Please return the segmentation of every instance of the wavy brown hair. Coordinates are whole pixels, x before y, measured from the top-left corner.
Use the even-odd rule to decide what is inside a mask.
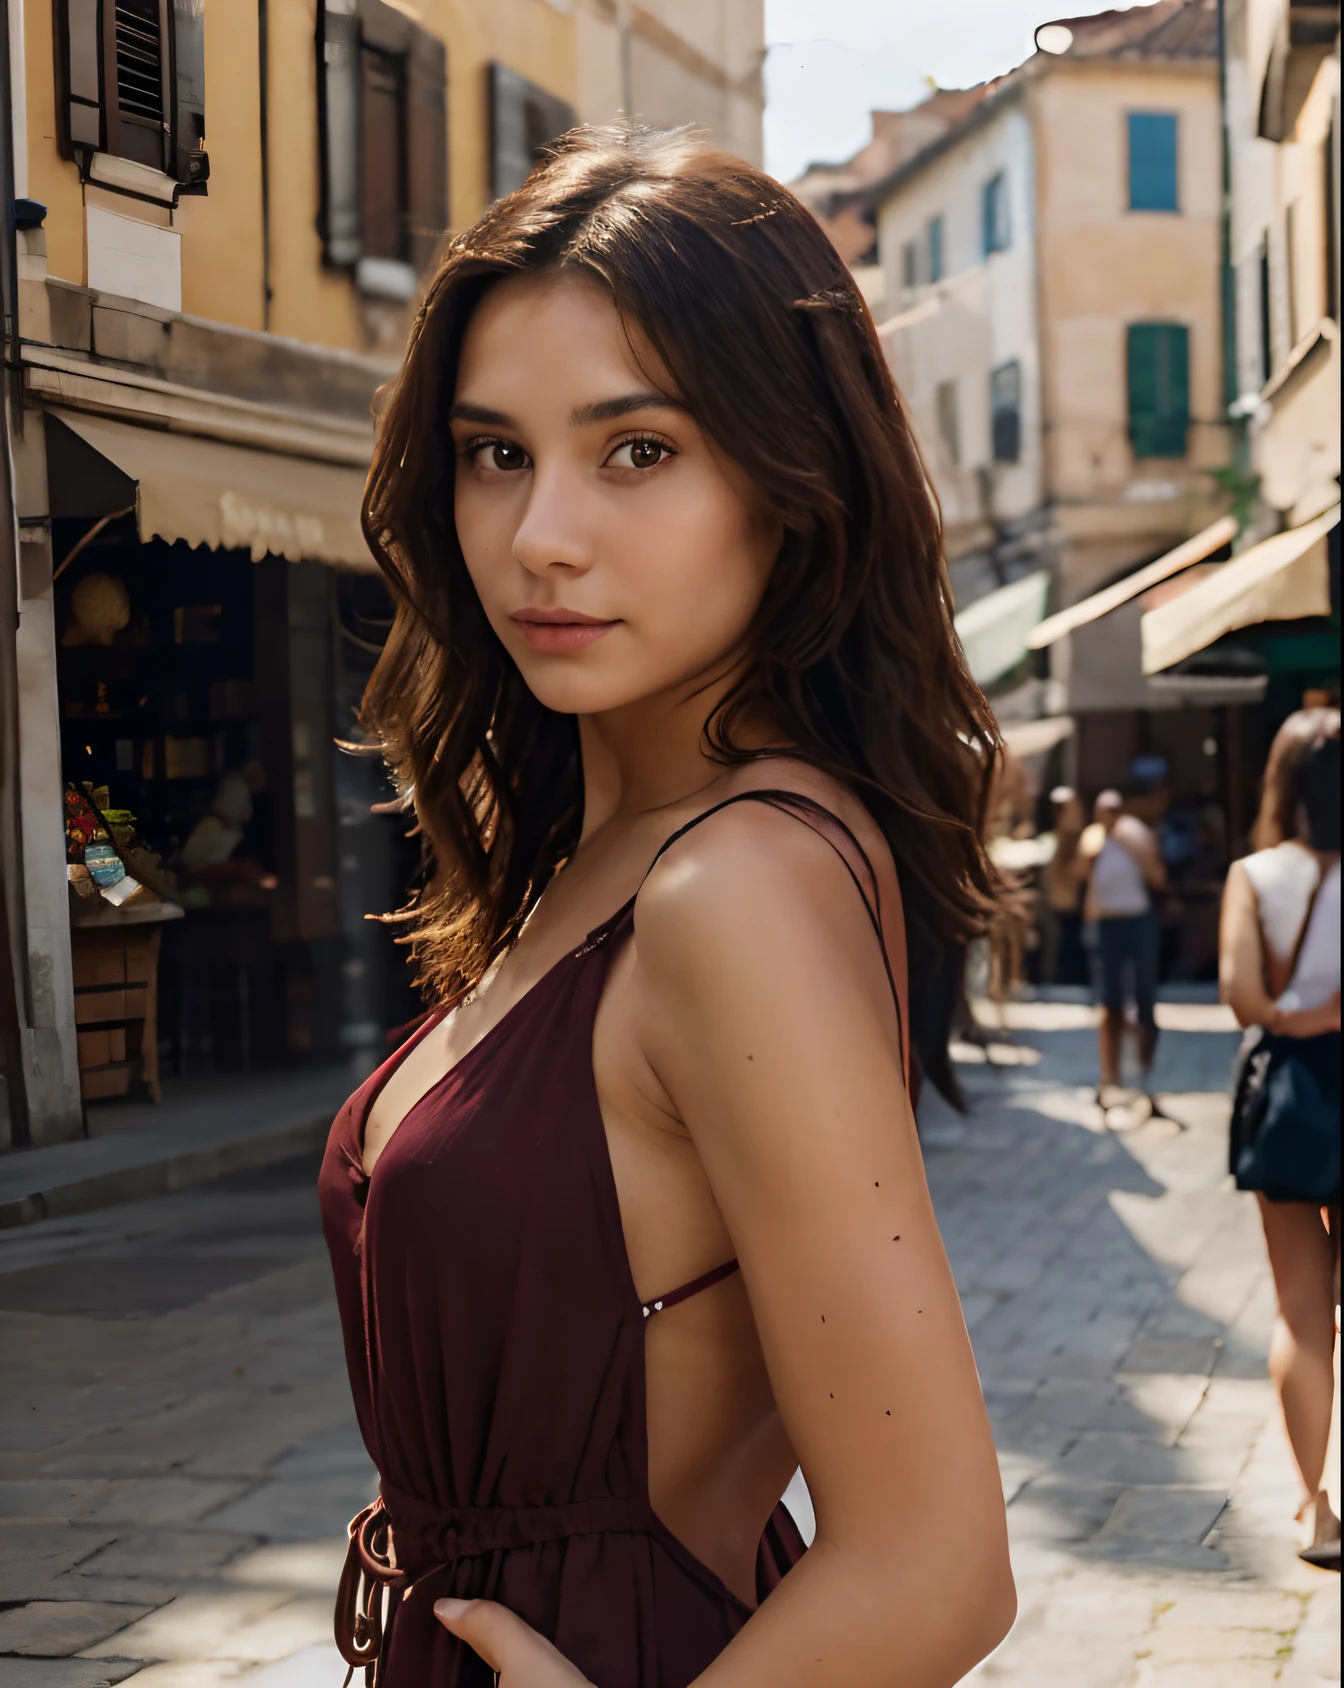
[[[433,853],[426,885],[406,911],[423,988],[440,1002],[473,985],[509,943],[581,830],[583,795],[576,722],[540,705],[488,624],[465,566],[453,520],[454,443],[448,426],[463,338],[481,297],[502,278],[542,272],[586,274],[607,288],[622,318],[667,368],[677,396],[717,445],[745,469],[781,521],[786,535],[752,628],[740,680],[704,723],[707,747],[726,764],[754,758],[734,737],[743,720],[768,721],[801,758],[852,786],[886,836],[899,871],[914,966],[940,943],[978,929],[995,884],[980,838],[985,789],[1000,743],[992,712],[968,673],[954,630],[937,506],[865,302],[817,223],[792,195],[762,173],[687,136],[626,127],[575,130],[554,143],[524,183],[442,251],[381,422],[363,509],[364,532],[396,600],[394,625],[365,695],[361,722],[386,759]]]

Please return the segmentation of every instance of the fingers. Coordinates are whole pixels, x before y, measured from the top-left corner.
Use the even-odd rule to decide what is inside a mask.
[[[434,1603],[434,1615],[445,1628],[468,1643],[487,1665],[496,1670],[502,1670],[511,1630],[525,1632],[528,1626],[506,1608],[493,1601],[444,1598]]]

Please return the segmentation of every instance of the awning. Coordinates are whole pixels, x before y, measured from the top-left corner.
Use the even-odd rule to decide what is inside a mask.
[[[1339,504],[1311,522],[1269,538],[1233,559],[1180,597],[1143,615],[1141,628],[1143,674],[1158,674],[1205,648],[1228,632],[1269,621],[1284,621],[1331,614],[1326,536],[1339,522]]]
[[[1039,571],[984,595],[956,614],[954,622],[972,677],[983,687],[1017,666],[1028,651],[1028,636],[1043,616],[1050,581],[1048,571]]]
[[[1040,622],[1027,639],[1028,649],[1043,649],[1077,628],[1107,614],[1177,572],[1208,557],[1212,552],[1231,542],[1238,530],[1236,520],[1231,515],[1222,517],[1151,563],[1076,604]]]
[[[297,561],[305,558],[370,572],[376,569],[360,528],[359,513],[365,477],[359,469],[241,447],[195,436],[132,426],[98,416],[55,409],[47,412],[135,485],[125,502],[134,504],[140,539],[182,540],[192,546],[248,550],[255,562],[269,553]]]
[[[1065,715],[1032,720],[999,723],[1006,750],[1019,759],[1046,753],[1056,745],[1071,737],[1074,731],[1074,722],[1072,716]]]

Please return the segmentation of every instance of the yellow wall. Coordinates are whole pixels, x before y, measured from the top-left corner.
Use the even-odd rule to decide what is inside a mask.
[[[318,227],[316,0],[270,0],[270,152],[272,331],[313,343],[356,349],[399,350],[408,315],[405,308],[360,299],[347,275],[323,268]],[[264,327],[257,8],[253,0],[206,0],[206,146],[212,164],[208,196],[183,198],[173,220],[182,237],[183,311],[250,330]],[[497,58],[541,87],[573,103],[576,90],[574,18],[545,0],[396,0],[396,5],[445,42],[448,56],[449,206],[451,227],[468,227],[490,201],[486,65]],[[57,153],[53,71],[52,0],[24,0],[31,196],[47,204],[48,273],[83,285],[86,280],[83,195],[76,167]],[[125,197],[118,209],[137,216],[140,202]]]
[[[1045,412],[1051,423],[1045,444],[1048,495],[1064,502],[1118,498],[1138,478],[1188,484],[1191,496],[1200,496],[1210,485],[1198,469],[1226,461],[1227,443],[1223,424],[1219,212],[1221,185],[1219,92],[1216,65],[1174,66],[1148,61],[1131,67],[1114,62],[1055,66],[1033,89],[1037,170],[1038,269]],[[1129,323],[1154,320],[1185,323],[1190,331],[1191,434],[1187,460],[1135,461],[1127,438],[1126,329]],[[1178,113],[1178,213],[1135,212],[1128,209],[1127,113],[1146,110]]]

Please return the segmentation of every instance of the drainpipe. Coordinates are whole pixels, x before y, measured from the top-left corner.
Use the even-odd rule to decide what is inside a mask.
[[[0,0],[0,206],[0,298],[2,302],[4,379],[0,387],[0,1051],[7,1102],[7,1129],[0,1133],[0,1149],[28,1142],[28,1102],[23,1027],[29,1024],[22,838],[19,815],[19,716],[17,640],[19,617],[18,536],[10,420],[18,366],[16,188],[21,179],[15,155],[19,110],[14,99],[11,51],[16,34],[21,47],[21,18],[16,22],[17,0]]]
[[[259,131],[261,236],[263,310],[263,331],[270,332],[273,291],[271,283],[271,220],[269,151],[269,0],[258,0]]]
[[[1235,278],[1231,258],[1233,195],[1232,152],[1229,109],[1226,21],[1226,0],[1217,0],[1217,41],[1220,81],[1221,155],[1220,260],[1220,292],[1223,368],[1224,414],[1232,435],[1233,453],[1232,466],[1237,478],[1251,475],[1250,420],[1235,404],[1239,397]]]

